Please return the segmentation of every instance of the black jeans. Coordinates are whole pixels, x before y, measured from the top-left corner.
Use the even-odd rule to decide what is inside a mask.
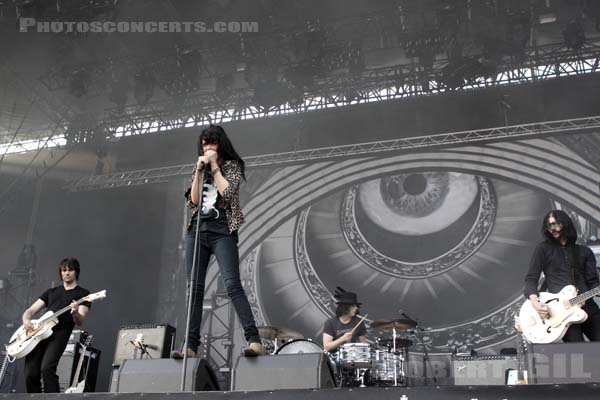
[[[590,305],[585,305],[581,308],[588,314],[587,320],[580,324],[571,325],[568,329],[563,338],[563,342],[579,342],[584,341],[583,334],[591,341],[600,341],[600,310],[596,304],[592,304]]]
[[[196,269],[196,277],[194,287],[187,292],[192,294],[192,308],[188,343],[188,347],[196,352],[200,342],[200,333],[202,318],[202,306],[204,294],[206,274],[211,255],[215,255],[224,284],[244,331],[244,336],[249,343],[256,342],[261,342],[251,308],[241,283],[239,268],[238,241],[237,234],[227,235],[210,232],[200,232]],[[185,260],[189,285],[192,268],[197,219],[194,219],[186,235],[186,251]]]
[[[71,332],[67,330],[59,330],[54,331],[50,337],[40,342],[25,358],[25,364],[24,371],[25,373],[26,387],[28,393],[42,393],[41,381],[43,380],[44,393],[60,393],[59,380],[56,372],[59,361],[67,345]]]

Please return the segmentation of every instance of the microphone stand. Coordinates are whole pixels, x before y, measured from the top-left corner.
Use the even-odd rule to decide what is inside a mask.
[[[427,347],[424,341],[423,334],[424,330],[417,325],[418,338],[421,343],[423,347],[423,371],[424,385],[426,386],[428,385],[427,366],[431,369],[433,375],[433,367],[432,367]],[[434,384],[438,383],[435,374],[432,378]]]
[[[144,354],[148,357],[146,358],[152,359],[152,357],[149,353],[147,349],[149,348],[149,345],[147,345],[142,342],[138,342],[130,341],[130,343],[135,347],[133,348],[141,350],[140,359],[143,359]]]
[[[203,204],[203,196],[204,182],[206,175],[206,164],[202,164],[203,168],[198,188],[198,205],[196,219],[196,228],[194,246],[194,251],[192,261],[192,265],[189,282],[188,291],[188,299],[185,334],[183,346],[183,362],[181,380],[181,392],[185,391],[185,385],[187,366],[187,358],[188,360],[187,351],[188,341],[191,319],[191,314],[193,301],[192,294],[196,279],[196,266],[198,257],[199,247],[200,215]]]
[[[433,368],[429,357],[429,353],[426,345],[424,341],[423,332],[427,329],[420,328],[420,323],[419,319],[414,319],[407,315],[406,313],[402,312],[401,315],[408,319],[410,319],[417,322],[414,332],[416,331],[416,338],[420,341],[423,348],[423,373],[422,377],[424,378],[424,386],[428,386],[427,364],[431,370],[433,375]],[[434,385],[437,383],[437,379],[434,374],[432,377]]]

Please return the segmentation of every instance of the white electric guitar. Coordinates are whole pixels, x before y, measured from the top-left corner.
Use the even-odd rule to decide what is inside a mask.
[[[540,302],[547,305],[550,310],[549,317],[542,319],[529,300],[525,301],[520,310],[519,315],[519,321],[524,335],[529,342],[541,344],[548,343],[553,343],[561,340],[571,324],[576,324],[584,322],[588,317],[586,312],[581,309],[581,305],[587,300],[600,293],[600,286],[590,290],[577,296],[577,289],[571,285],[567,285],[558,293],[540,292],[538,297]]]
[[[84,392],[87,374],[87,367],[84,379],[78,382],[82,367],[85,357],[85,353],[87,349],[90,345],[93,340],[93,335],[89,335],[86,339],[84,343],[80,344],[81,345],[81,349],[77,366],[73,379],[73,383],[71,387],[67,388],[64,392],[68,394],[73,393],[82,393]]]
[[[52,329],[58,322],[58,317],[64,313],[70,311],[70,305],[55,312],[49,311],[42,315],[39,319],[30,321],[35,329],[27,332],[22,325],[11,337],[9,343],[6,347],[6,353],[12,358],[16,359],[24,357],[32,351],[37,345],[41,341],[51,336],[53,332]],[[96,293],[90,294],[76,301],[78,305],[86,301],[91,302],[102,299],[106,297],[106,289]]]

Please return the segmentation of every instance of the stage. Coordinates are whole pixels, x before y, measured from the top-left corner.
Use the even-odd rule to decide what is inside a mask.
[[[58,399],[63,398],[76,399],[80,397],[92,400],[102,400],[106,399],[123,400],[137,399],[154,400],[162,399],[179,400],[198,398],[209,400],[261,399],[282,400],[360,400],[367,399],[390,400],[451,400],[496,399],[500,400],[537,399],[543,398],[544,400],[563,399],[570,397],[575,397],[579,400],[592,399],[598,399],[600,385],[595,383],[589,384],[539,385],[509,386],[453,386],[365,388],[321,389],[285,390],[265,391],[249,391],[158,393],[106,393],[62,394],[43,394],[39,395],[25,394],[4,394],[1,398],[10,398],[10,400],[23,400],[39,396],[50,397]]]

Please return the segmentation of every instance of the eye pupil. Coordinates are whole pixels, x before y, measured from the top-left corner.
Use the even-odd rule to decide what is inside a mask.
[[[425,172],[421,173],[400,174],[382,179],[380,189],[382,197],[387,207],[398,215],[416,218],[424,217],[429,215],[436,211],[444,202],[449,191],[449,174],[441,172]]]
[[[405,178],[403,183],[403,187],[406,192],[411,195],[416,195],[420,194],[424,192],[427,186],[427,181],[425,177],[421,174],[412,174]]]

